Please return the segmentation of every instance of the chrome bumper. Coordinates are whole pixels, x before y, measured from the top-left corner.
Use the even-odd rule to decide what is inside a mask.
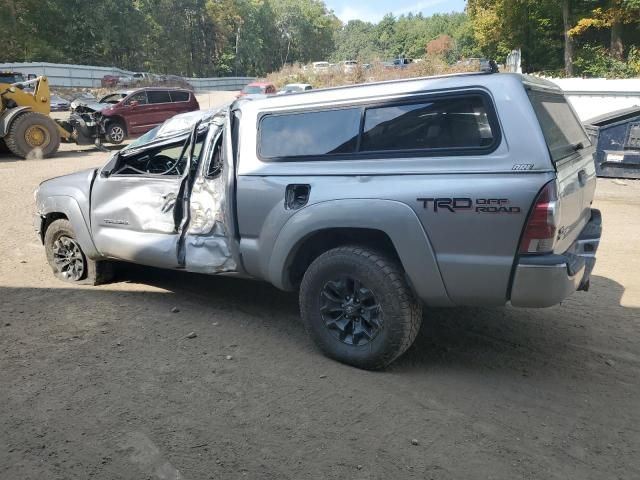
[[[595,265],[595,256],[601,236],[601,213],[597,210],[592,210],[592,217],[581,233],[579,237],[569,250],[561,255],[521,256],[516,266],[511,291],[510,301],[513,306],[522,307],[543,308],[557,305],[577,290],[588,291],[591,273]]]

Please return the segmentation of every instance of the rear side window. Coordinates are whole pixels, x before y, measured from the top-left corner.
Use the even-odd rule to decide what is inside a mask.
[[[179,91],[171,91],[170,93],[171,101],[174,102],[185,102],[189,100],[189,95],[191,95],[187,92]]]
[[[410,102],[400,102],[303,113],[267,114],[260,121],[258,155],[265,160],[285,160],[289,157],[311,157],[307,160],[320,160],[327,155],[349,155],[353,158],[391,158],[412,156],[419,152],[420,156],[485,154],[495,150],[501,138],[498,120],[489,97],[483,93],[468,92],[418,98]]]
[[[294,157],[354,153],[356,149],[359,131],[361,108],[353,108],[302,113],[264,116],[260,124],[260,155],[264,158]]]
[[[150,104],[167,103],[171,103],[171,98],[168,91],[149,90],[147,93],[148,100]]]
[[[480,95],[439,99],[417,103],[366,109],[361,147],[361,151],[388,151],[442,149],[480,148],[491,146],[494,141],[494,137],[483,98]]]
[[[590,146],[591,144],[578,119],[562,94],[538,91],[529,88],[527,91],[554,163],[573,154],[578,149]]]

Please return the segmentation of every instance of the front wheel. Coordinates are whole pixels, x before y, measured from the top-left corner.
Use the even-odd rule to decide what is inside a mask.
[[[9,150],[16,155],[23,158],[27,158],[34,150],[40,153],[44,159],[53,156],[58,150],[60,143],[60,133],[56,124],[51,118],[36,112],[26,112],[18,115],[12,123],[8,133],[4,139]]]
[[[123,142],[126,137],[126,133],[124,127],[118,122],[112,122],[108,124],[106,131],[106,137],[108,142],[114,144],[119,144]]]
[[[60,219],[52,222],[45,231],[44,242],[48,262],[55,276],[64,282],[97,285],[106,283],[113,278],[113,263],[104,261],[95,261],[86,257],[76,237],[71,223],[65,219]]]
[[[415,339],[422,321],[422,307],[406,283],[402,268],[396,260],[370,249],[356,246],[350,246],[333,249],[319,256],[306,271],[300,289],[300,305],[302,318],[310,335],[318,347],[328,356],[341,362],[365,369],[374,370],[384,368],[408,349]]]

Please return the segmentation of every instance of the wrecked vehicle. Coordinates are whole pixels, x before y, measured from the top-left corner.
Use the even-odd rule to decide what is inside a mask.
[[[71,103],[72,112],[66,125],[76,143],[81,144],[93,144],[97,141],[115,144],[121,143],[127,138],[142,135],[177,114],[199,110],[199,105],[193,92],[184,89],[168,88],[148,88],[125,90],[108,94],[98,100],[80,98]]]
[[[368,369],[384,368],[407,349],[417,336],[424,306],[485,306],[548,307],[559,303],[577,290],[587,290],[601,233],[600,212],[591,208],[596,182],[593,147],[561,90],[550,82],[519,75],[479,73],[367,84],[238,102],[216,112],[199,112],[176,117],[112,156],[103,167],[45,181],[37,188],[35,226],[54,274],[64,281],[96,284],[108,280],[117,261],[216,275],[233,275],[264,280],[283,290],[299,292],[301,316],[311,337],[325,354],[345,363]]]

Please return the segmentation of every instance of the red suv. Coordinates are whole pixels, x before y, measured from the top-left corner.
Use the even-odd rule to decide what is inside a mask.
[[[125,138],[142,135],[177,114],[201,109],[193,92],[184,89],[168,88],[143,88],[129,91],[121,91],[106,95],[99,100],[99,107],[94,110],[101,112],[105,136],[107,141],[114,144],[121,143]]]

